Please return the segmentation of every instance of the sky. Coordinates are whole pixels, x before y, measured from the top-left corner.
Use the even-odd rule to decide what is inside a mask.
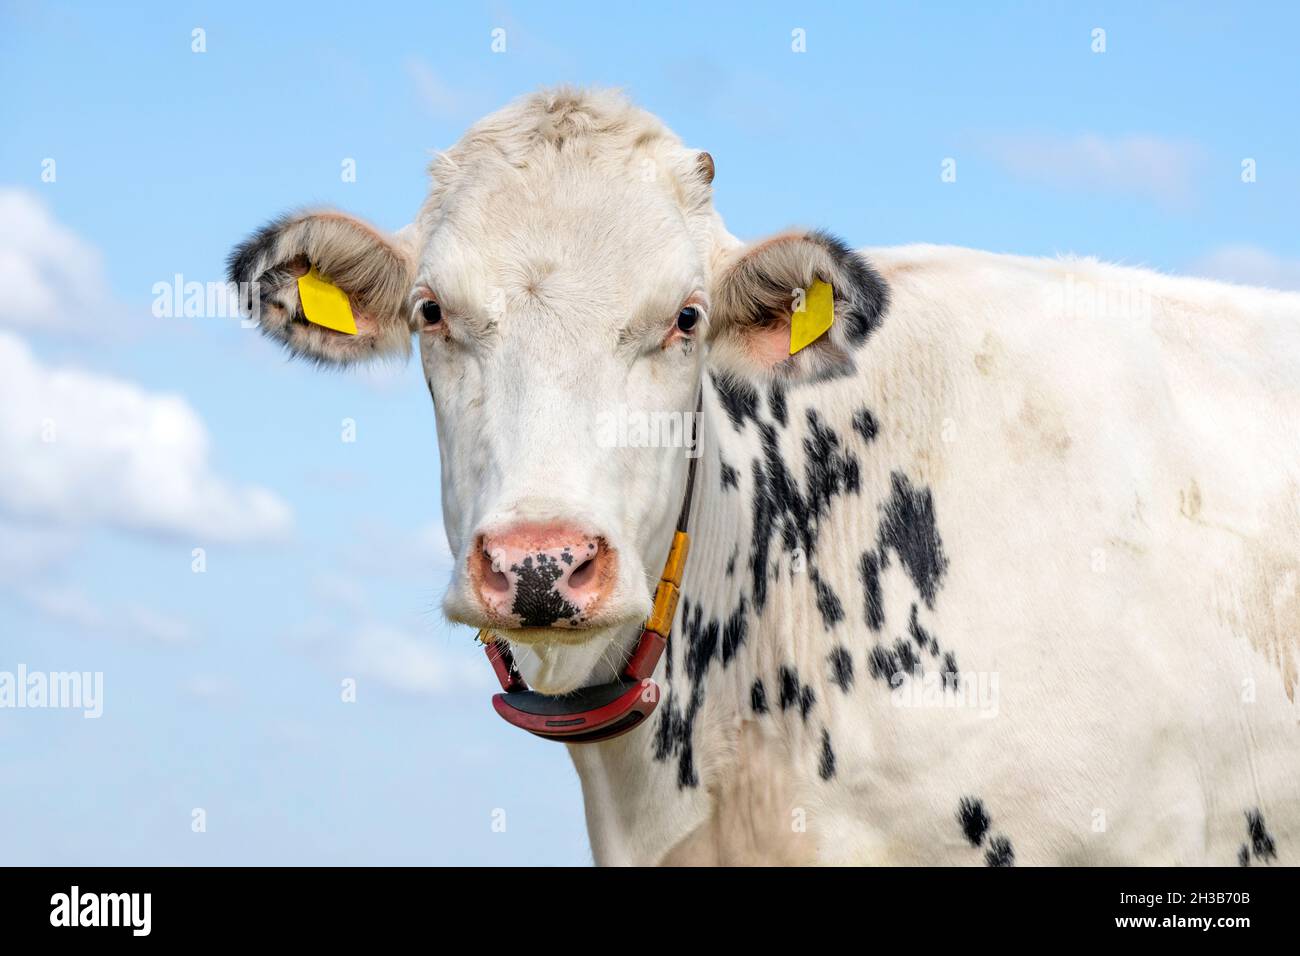
[[[473,120],[542,85],[617,85],[716,160],[715,202],[733,234],[750,239],[794,225],[822,226],[860,247],[925,241],[1041,256],[1084,255],[1176,272],[1300,290],[1300,62],[1294,55],[1300,9],[1289,3],[883,3],[818,3],[496,4],[0,3],[0,337],[0,673],[101,673],[97,718],[78,708],[0,707],[0,864],[585,864],[590,861],[578,781],[564,749],[509,728],[491,711],[492,674],[467,629],[446,624],[438,610],[450,560],[440,524],[437,433],[417,362],[343,373],[297,365],[217,302],[200,316],[166,312],[176,284],[222,282],[228,250],[272,215],[306,205],[334,205],[391,230],[410,222],[425,194],[430,151],[450,146]]]

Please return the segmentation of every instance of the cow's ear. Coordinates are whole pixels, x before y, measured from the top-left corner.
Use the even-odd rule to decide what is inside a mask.
[[[853,370],[853,353],[864,344],[879,323],[888,303],[887,285],[863,257],[826,232],[791,231],[740,248],[725,257],[713,285],[708,334],[710,365],[745,377],[766,376],[793,379],[815,378]]]
[[[358,219],[336,212],[290,214],[267,224],[234,249],[228,258],[228,278],[239,285],[241,306],[257,320],[263,333],[285,345],[292,353],[326,364],[343,365],[379,357],[408,355],[412,331],[405,304],[412,282],[414,255],[405,240],[385,235]],[[309,286],[324,292],[327,305],[332,297],[337,329],[318,324],[323,315],[305,316],[298,278],[310,275],[309,284],[318,277],[346,293],[348,309],[342,308],[341,298],[324,285]],[[348,328],[348,311],[356,333]]]

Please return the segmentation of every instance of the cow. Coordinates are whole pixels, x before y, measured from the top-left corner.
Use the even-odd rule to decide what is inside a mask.
[[[254,233],[230,254],[230,280],[245,284],[263,332],[305,360],[334,367],[419,352],[438,427],[443,522],[455,565],[443,609],[511,652],[532,691],[554,700],[615,679],[638,643],[680,516],[691,540],[666,651],[653,670],[657,708],[627,734],[571,745],[596,864],[1269,864],[1295,862],[1300,831],[1300,594],[1300,296],[1076,259],[1039,259],[928,245],[855,251],[825,231],[794,228],[745,244],[728,233],[711,200],[715,163],[616,91],[561,88],[535,92],[480,121],[431,163],[431,190],[411,225],[392,235],[335,210],[289,213]],[[356,329],[336,330],[305,317],[299,289],[305,272],[344,292]],[[810,329],[809,299],[827,285],[829,326]],[[686,422],[643,440],[652,421]]]

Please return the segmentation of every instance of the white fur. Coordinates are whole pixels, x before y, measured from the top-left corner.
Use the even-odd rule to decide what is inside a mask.
[[[571,748],[584,782],[596,859],[639,864],[663,859],[914,864],[982,863],[984,850],[967,844],[954,819],[961,798],[978,797],[1023,864],[1233,864],[1247,837],[1245,811],[1260,809],[1283,862],[1294,862],[1300,827],[1297,672],[1300,601],[1295,578],[1300,556],[1300,351],[1300,297],[1078,261],[1032,260],[951,248],[912,247],[866,253],[890,284],[893,307],[859,359],[861,375],[791,392],[789,420],[811,406],[862,456],[862,494],[836,499],[822,532],[819,568],[846,605],[846,621],[829,633],[787,553],[776,561],[780,582],[737,661],[710,664],[707,698],[693,735],[700,787],[677,790],[673,762],[647,783],[643,768],[659,766],[649,731],[596,748]],[[957,654],[960,670],[998,676],[995,717],[969,708],[898,707],[889,688],[866,673],[868,648],[902,635],[917,592],[896,560],[884,578],[887,632],[878,638],[865,626],[855,558],[874,539],[891,472],[900,470],[931,489],[950,569],[932,611],[921,605],[921,623]],[[686,590],[718,619],[734,609],[740,586],[720,572],[738,541],[742,562],[751,531],[749,463],[757,452],[752,422],[738,435],[715,403],[707,406],[703,479]],[[818,697],[810,721],[776,707],[773,677],[781,663],[795,667]],[[830,682],[826,654],[839,643],[855,658],[856,683],[847,695]],[[1132,291],[1151,296],[1147,306],[1106,315],[1087,305],[1089,285],[1121,302]],[[862,404],[875,410],[882,430],[870,446],[854,440],[850,416]],[[818,735],[824,727],[835,747],[835,779],[820,780]],[[773,714],[755,718],[747,695],[756,676],[765,679]],[[798,428],[783,434],[782,450],[796,475],[805,467]],[[740,492],[719,492],[717,455],[741,474]],[[674,671],[681,694],[684,648],[677,644]],[[771,772],[753,782],[756,751]],[[807,833],[792,835],[793,814],[803,814]]]
[[[826,627],[799,555],[773,547],[767,607],[755,615],[748,575],[758,425],[732,427],[711,384],[705,388],[701,464],[684,591],[706,620],[724,621],[746,599],[748,637],[730,661],[709,660],[691,742],[695,785],[680,786],[681,753],[657,754],[659,721],[688,700],[686,625],[679,610],[670,657],[656,675],[669,694],[652,720],[617,741],[569,748],[582,780],[594,856],[599,863],[712,862],[981,863],[994,834],[1010,840],[1017,863],[1233,863],[1246,840],[1246,811],[1262,812],[1281,862],[1295,862],[1300,831],[1300,765],[1296,702],[1300,543],[1300,297],[1081,261],[1036,260],[930,246],[865,252],[890,287],[891,305],[880,327],[853,356],[855,374],[791,386],[779,451],[794,476],[804,476],[810,407],[860,464],[858,492],[836,496],[818,523],[817,572],[843,603],[844,620]],[[634,411],[690,411],[708,360],[699,344],[659,347],[686,295],[712,290],[738,248],[712,209],[696,153],[615,94],[558,92],[532,96],[482,121],[434,164],[435,188],[401,244],[412,249],[416,287],[429,286],[444,306],[445,327],[419,336],[439,424],[444,521],[461,568],[477,533],[522,518],[579,520],[609,538],[622,557],[617,599],[603,627],[538,643],[541,633],[515,635],[533,685],[557,693],[613,675],[633,638],[667,548],[686,470],[681,449],[599,448],[598,418],[621,403]],[[875,541],[895,473],[931,494],[948,567],[931,609],[896,558],[881,577],[885,631],[867,627],[858,559]],[[868,673],[871,649],[906,636],[912,604],[921,623],[977,682],[996,679],[994,707],[897,706],[899,691]],[[955,819],[962,798],[978,798],[992,819],[988,839],[972,847]],[[780,667],[794,668],[815,699],[807,715],[778,705]],[[855,680],[847,692],[832,683],[828,655],[839,646],[853,658]],[[471,622],[476,612],[459,573],[448,591],[448,613]],[[870,443],[852,429],[853,416],[865,406],[880,424]],[[755,371],[763,420],[771,421],[769,376]],[[752,684],[763,679],[771,712],[753,713]],[[834,748],[835,772],[823,780],[822,733]],[[722,489],[722,462],[738,470],[739,488]]]

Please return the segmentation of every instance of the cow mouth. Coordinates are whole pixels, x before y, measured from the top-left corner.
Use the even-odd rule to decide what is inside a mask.
[[[587,643],[595,636],[609,629],[605,627],[593,628],[570,626],[553,626],[539,627],[517,626],[511,627],[495,626],[490,629],[500,637],[519,645],[538,645],[579,646]]]

